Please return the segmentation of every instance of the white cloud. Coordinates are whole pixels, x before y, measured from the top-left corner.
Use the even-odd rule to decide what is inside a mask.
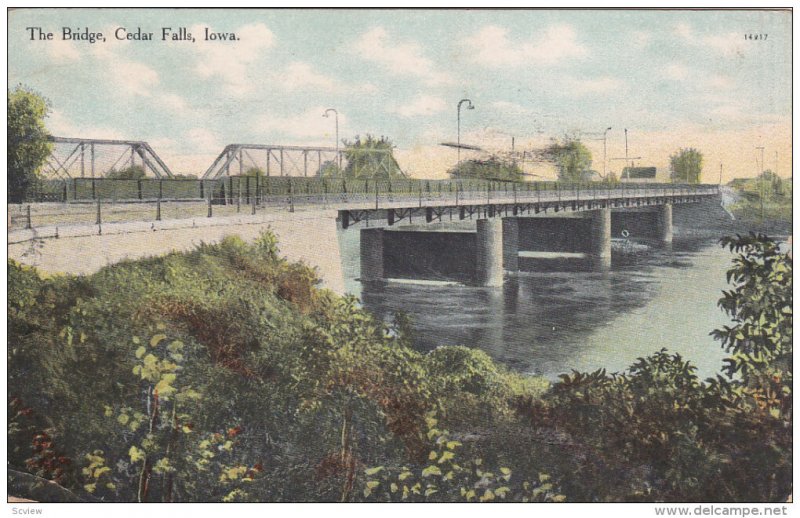
[[[119,90],[126,94],[134,96],[150,96],[153,92],[153,88],[159,84],[159,77],[156,71],[143,63],[121,59],[118,59],[108,63],[104,73],[109,75]]]
[[[431,95],[423,94],[418,97],[409,103],[404,104],[391,107],[388,111],[403,117],[408,118],[420,116],[425,116],[444,111],[447,108],[446,103],[443,99]]]
[[[91,46],[89,51],[91,56],[100,61],[94,68],[102,75],[107,77],[108,82],[114,86],[114,91],[130,96],[136,96],[149,97],[154,93],[154,89],[160,82],[159,74],[155,69],[141,62],[129,59],[123,55],[131,43],[125,40],[117,40],[113,35],[115,26],[109,26],[99,31],[106,35],[106,42],[96,44]]]
[[[729,32],[729,33],[701,37],[702,44],[709,46],[727,56],[741,55],[744,49],[744,42],[741,34]]]
[[[714,90],[727,90],[733,87],[735,83],[734,83],[733,79],[728,76],[720,75],[713,75],[704,81],[708,88]]]
[[[634,31],[631,38],[635,46],[639,48],[644,48],[649,44],[652,39],[652,35],[650,32],[642,31]]]
[[[446,74],[440,71],[433,61],[423,55],[422,48],[418,43],[411,41],[399,41],[391,37],[384,27],[376,27],[361,35],[353,47],[358,56],[379,65],[393,75],[410,75],[420,78],[428,85],[439,85],[451,83],[452,79]]]
[[[327,118],[323,116],[327,107],[321,106],[311,107],[301,114],[285,117],[265,116],[256,121],[255,128],[260,132],[269,134],[264,140],[273,140],[278,135],[286,135],[290,137],[304,139],[312,139],[314,143],[333,144],[335,140],[335,122],[332,115]],[[347,117],[340,113],[338,117],[340,138],[344,136],[343,128],[347,121]]]
[[[275,42],[275,38],[272,32],[262,23],[244,25],[233,31],[239,39],[233,42],[209,41],[203,41],[204,27],[210,27],[214,31],[213,25],[205,24],[200,24],[190,27],[189,31],[196,37],[196,53],[197,58],[194,70],[200,77],[205,79],[217,77],[223,81],[229,93],[239,96],[249,93],[253,88],[256,82],[252,78],[262,71],[254,68],[253,64],[265,51],[273,46]]]
[[[46,51],[48,56],[52,59],[60,62],[67,61],[79,61],[81,57],[81,53],[77,47],[72,41],[57,39],[50,42],[46,45]]]
[[[675,81],[682,81],[686,80],[689,76],[689,72],[688,68],[684,65],[679,63],[672,63],[665,67],[662,71],[662,76],[667,79]]]
[[[309,64],[301,62],[293,62],[287,66],[286,71],[282,74],[280,83],[283,87],[291,90],[295,90],[305,88],[316,88],[324,90],[333,90],[336,86],[336,81],[329,77],[314,71]]]
[[[608,94],[625,88],[625,84],[619,79],[608,76],[602,76],[597,78],[587,79],[574,79],[565,81],[564,93],[568,95],[577,95],[579,96],[597,94]]]
[[[194,149],[204,152],[220,150],[224,147],[219,143],[219,140],[213,132],[205,128],[196,127],[189,129],[186,133],[186,138]]]
[[[706,48],[710,48],[726,56],[742,55],[744,50],[744,42],[742,34],[733,32],[721,33],[714,33],[709,35],[697,34],[687,23],[680,23],[674,27],[673,33],[689,45]]]
[[[159,95],[157,99],[159,104],[166,108],[176,112],[183,112],[187,111],[189,107],[187,101],[182,97],[178,95],[169,93]]]
[[[64,137],[107,139],[114,139],[123,140],[129,137],[121,133],[118,129],[96,125],[82,126],[75,123],[62,111],[54,108],[50,113],[45,121],[45,126],[52,135]]]
[[[574,29],[568,25],[553,25],[548,27],[536,37],[526,41],[513,41],[508,38],[508,30],[498,26],[486,26],[473,36],[466,39],[465,44],[474,61],[483,65],[492,67],[511,66],[523,64],[538,65],[553,65],[561,63],[566,60],[584,57],[588,54],[587,49],[579,43]]]
[[[177,143],[174,139],[167,137],[148,139],[148,143],[156,152],[160,154],[165,151],[174,151],[177,147]]]
[[[692,29],[688,24],[684,23],[679,23],[674,26],[673,33],[678,37],[687,40],[692,40]]]

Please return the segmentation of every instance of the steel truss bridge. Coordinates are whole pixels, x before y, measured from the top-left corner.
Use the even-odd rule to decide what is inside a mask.
[[[44,172],[47,177],[60,179],[83,178],[105,178],[110,172],[141,166],[146,175],[158,178],[173,178],[173,173],[146,141],[70,138],[53,136],[48,138],[52,145],[52,150],[44,165]]]
[[[341,177],[343,172],[348,171],[353,177],[389,178],[398,174],[404,176],[389,149],[341,149],[326,147],[307,147],[249,144],[229,144],[217,157],[203,175],[202,179],[217,179],[234,175],[242,176],[254,172],[251,176]]]
[[[326,147],[310,147],[254,144],[228,144],[201,176],[205,180],[217,180],[224,177],[239,176],[314,177],[340,177],[344,176],[385,179],[405,176],[389,149],[342,149]],[[148,143],[144,141],[76,138],[58,137],[53,136],[48,139],[52,144],[52,150],[43,167],[43,175],[49,179],[106,178],[126,169],[141,167],[147,178],[168,179],[176,176]]]

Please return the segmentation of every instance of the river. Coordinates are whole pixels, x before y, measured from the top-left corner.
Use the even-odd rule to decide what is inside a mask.
[[[610,272],[574,271],[524,272],[507,279],[503,288],[484,288],[452,283],[387,282],[362,285],[358,280],[358,240],[354,233],[342,237],[347,289],[362,299],[363,305],[377,316],[389,321],[395,312],[403,311],[413,319],[415,348],[426,350],[445,345],[464,345],[483,349],[497,361],[519,372],[555,379],[570,370],[591,371],[602,368],[612,372],[624,370],[639,358],[665,347],[692,362],[703,379],[719,372],[725,353],[709,332],[731,322],[716,304],[722,290],[726,289],[725,272],[731,263],[732,254],[708,237],[676,238],[671,248],[635,246],[625,242],[616,242]]]

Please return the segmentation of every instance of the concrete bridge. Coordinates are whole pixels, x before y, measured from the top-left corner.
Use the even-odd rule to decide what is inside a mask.
[[[497,286],[503,283],[504,273],[517,271],[520,261],[532,261],[550,254],[585,258],[600,269],[611,265],[611,235],[630,229],[637,235],[668,243],[672,238],[672,206],[717,199],[718,186],[663,184],[609,184],[508,183],[403,180],[398,182],[350,182],[312,178],[272,178],[273,184],[256,184],[248,197],[242,200],[242,182],[237,186],[228,178],[219,180],[227,189],[206,189],[212,194],[204,201],[173,202],[208,205],[208,217],[197,215],[175,219],[161,219],[161,199],[136,201],[137,206],[153,202],[159,209],[134,221],[100,222],[100,199],[96,223],[62,224],[55,220],[46,225],[33,225],[9,232],[9,257],[52,273],[91,273],[103,266],[123,260],[192,249],[202,242],[212,243],[234,233],[251,240],[268,227],[277,234],[285,256],[318,267],[325,285],[337,291],[345,291],[337,232],[360,232],[361,281],[370,282],[391,276],[391,254],[406,254],[400,259],[409,262],[424,260],[426,244],[434,241],[451,243],[453,252],[468,258],[471,282],[484,286]],[[212,217],[211,202],[223,202],[234,211]],[[49,204],[51,212],[72,204]],[[253,211],[238,212],[249,201]],[[331,185],[339,181],[345,189]]]
[[[457,254],[474,256],[473,280],[480,286],[502,286],[504,273],[519,270],[519,260],[552,257],[586,258],[596,269],[610,268],[612,229],[616,228],[619,235],[625,237],[633,230],[636,235],[665,243],[672,242],[672,209],[675,204],[697,203],[719,195],[716,186],[642,185],[634,187],[621,184],[616,186],[595,186],[589,189],[519,190],[515,187],[511,192],[488,194],[483,198],[472,193],[468,196],[428,196],[413,200],[407,196],[367,206],[340,208],[338,220],[343,229],[360,227],[361,282],[369,282],[387,277],[384,265],[388,248],[393,248],[394,241],[401,240],[408,250],[425,250],[432,240],[446,240]],[[475,219],[474,229],[457,232],[450,230],[432,232],[423,228],[398,232],[395,228],[422,223],[462,222]],[[419,253],[406,255],[407,260],[413,261],[419,257]]]

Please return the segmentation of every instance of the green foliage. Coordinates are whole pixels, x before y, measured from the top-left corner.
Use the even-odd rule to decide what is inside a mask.
[[[460,448],[464,445],[459,441],[451,439],[449,432],[438,428],[439,423],[434,414],[427,414],[426,419],[427,431],[426,436],[430,443],[426,462],[412,466],[404,465],[396,468],[380,466],[365,469],[362,494],[365,500],[372,500],[396,502],[473,502],[511,501],[532,502],[563,502],[566,498],[555,490],[548,475],[540,474],[535,482],[514,480],[511,469],[506,467],[492,468],[479,458],[461,460]]]
[[[266,172],[262,168],[254,166],[249,168],[245,171],[244,176],[257,177],[264,177],[266,176]]]
[[[670,172],[672,183],[700,183],[703,164],[703,156],[701,152],[694,148],[682,148],[674,154],[670,156]]]
[[[792,197],[793,190],[790,182],[785,181],[768,169],[757,178],[735,179],[729,184],[737,190],[738,198],[730,208],[737,219],[752,223],[767,221],[779,222],[790,226],[792,219]]]
[[[387,180],[405,177],[398,164],[393,154],[394,145],[388,137],[382,136],[378,138],[368,134],[363,141],[358,135],[353,141],[343,141],[345,145],[343,153],[347,163],[343,171],[344,177],[348,179],[364,179]]]
[[[499,181],[523,181],[523,171],[516,163],[503,160],[495,156],[493,156],[485,160],[473,159],[469,160],[465,160],[456,165],[448,171],[448,175],[454,179],[481,179]]]
[[[138,180],[146,177],[146,175],[144,167],[140,165],[134,165],[123,169],[117,170],[112,169],[107,173],[106,177],[110,179]]]
[[[730,378],[739,377],[734,383],[741,384],[748,396],[753,399],[756,409],[787,419],[791,419],[792,401],[793,314],[792,303],[793,270],[791,256],[781,250],[779,244],[764,235],[752,233],[746,236],[725,237],[720,243],[737,254],[727,274],[727,281],[733,284],[733,289],[725,291],[718,304],[731,318],[735,325],[716,330],[712,334],[732,356],[726,360],[725,371]]]
[[[24,201],[35,183],[40,169],[51,152],[52,144],[47,140],[48,136],[44,121],[50,110],[50,103],[39,94],[19,84],[12,90],[8,90],[7,115],[7,172],[8,202],[17,203]]]
[[[576,138],[566,136],[560,141],[555,141],[544,150],[544,157],[554,163],[558,171],[558,177],[560,181],[567,182],[585,182],[590,180],[591,176],[592,155],[586,146]]]
[[[755,235],[727,239],[722,243],[737,254],[728,277],[733,286],[719,303],[735,324],[713,332],[731,355],[726,376],[700,381],[688,360],[664,350],[640,359],[624,373],[571,373],[552,386],[540,379],[509,373],[476,348],[446,346],[424,354],[411,349],[411,322],[401,314],[389,325],[367,313],[353,297],[339,297],[319,288],[314,270],[281,258],[274,234],[266,233],[250,244],[235,236],[187,253],[116,264],[87,277],[42,277],[33,269],[8,261],[8,378],[10,387],[8,436],[9,468],[56,481],[87,501],[563,501],[781,501],[791,492],[792,432],[792,329],[791,260],[771,239]]]
[[[318,176],[325,178],[341,178],[343,175],[342,171],[339,166],[335,161],[328,160],[321,164],[318,172]]]

